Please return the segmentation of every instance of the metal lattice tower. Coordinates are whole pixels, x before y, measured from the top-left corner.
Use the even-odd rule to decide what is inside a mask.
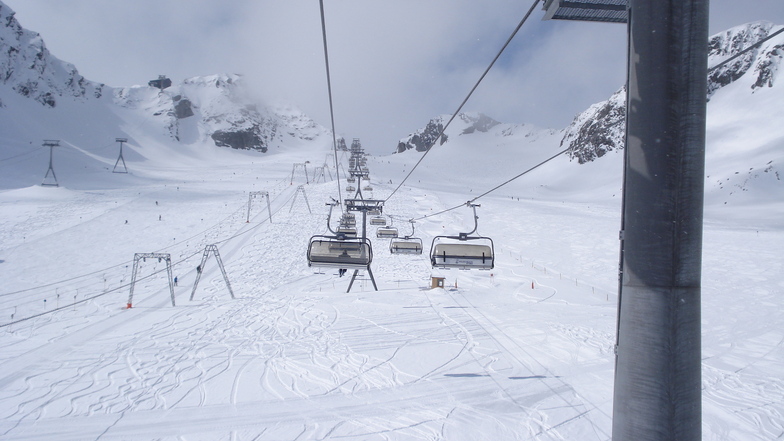
[[[270,205],[269,193],[266,191],[253,191],[249,193],[248,206],[246,223],[249,223],[249,220],[251,208],[251,201],[257,196],[267,197],[266,198],[269,215],[269,219],[270,223],[272,222],[272,215]]]
[[[175,306],[175,300],[173,286],[173,281],[171,267],[171,257],[169,253],[136,253],[134,256],[134,261],[130,286],[130,291],[127,306],[130,309],[132,305],[134,291],[138,268],[140,261],[146,261],[147,258],[158,259],[159,262],[165,259],[167,267],[168,281],[170,292],[172,306]]]
[[[60,187],[56,177],[53,167],[53,148],[59,146],[59,140],[44,140],[43,146],[50,147],[49,166],[41,185],[44,186],[49,186]],[[54,183],[47,183],[46,181],[50,173],[54,179]]]
[[[307,161],[303,163],[294,163],[293,165],[291,177],[290,181],[290,185],[293,185],[294,174],[298,167],[302,167],[303,168],[306,179],[306,184],[309,184],[309,182],[306,165],[310,162],[308,161]]]
[[[113,173],[128,173],[127,167],[125,161],[123,157],[123,143],[127,142],[127,138],[116,138],[116,142],[119,142],[120,144],[119,156],[114,166]],[[117,168],[121,160],[123,169],[122,171],[118,171]]]
[[[214,255],[217,261],[225,282],[228,290],[232,299],[236,299],[232,289],[224,266],[216,244],[206,245],[200,265],[197,268],[197,273],[190,298],[191,302],[193,300],[201,275],[204,271],[206,262],[210,254]]]
[[[292,203],[290,207],[289,214],[292,210],[298,194],[302,193],[304,199],[310,213],[312,214],[312,213],[305,191],[304,186],[300,185],[297,189],[296,193],[292,199]]]

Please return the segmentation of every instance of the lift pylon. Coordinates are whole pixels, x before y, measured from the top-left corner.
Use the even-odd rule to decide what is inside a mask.
[[[210,254],[214,254],[215,256],[227,287],[232,299],[235,299],[227,274],[218,250],[217,245],[214,244],[206,246],[200,264],[197,268],[197,273],[190,298],[191,302],[193,300],[201,275],[204,270],[206,262]]]
[[[292,199],[292,203],[290,207],[289,214],[292,210],[298,194],[302,193],[304,199],[310,213],[312,214],[312,213],[305,191],[304,186],[300,185],[297,189],[296,193]]]
[[[113,173],[128,173],[127,167],[123,157],[123,143],[127,142],[127,138],[116,138],[116,142],[119,142],[120,144],[119,156],[114,166]],[[123,170],[119,171],[117,170],[119,162],[122,161]]]
[[[56,177],[55,173],[53,169],[53,148],[59,146],[59,140],[44,140],[43,146],[50,147],[49,167],[46,173],[43,181],[41,185],[44,186],[49,186],[60,187]],[[54,179],[54,183],[47,183],[46,181],[50,173]]]
[[[130,309],[132,305],[133,296],[135,285],[138,267],[140,261],[146,261],[147,258],[158,259],[159,261],[164,260],[166,261],[169,286],[172,306],[175,306],[175,300],[173,286],[173,281],[171,267],[171,258],[169,253],[135,253],[130,287],[130,291],[127,306]]]
[[[302,170],[303,168],[306,179],[306,184],[309,184],[309,182],[306,165],[310,162],[308,161],[303,162],[305,163],[294,163],[293,165],[291,177],[290,181],[290,185],[293,185],[293,181],[295,172],[298,167],[302,167]]]
[[[272,221],[272,215],[270,205],[269,193],[266,191],[254,191],[249,193],[248,207],[246,223],[249,223],[249,219],[251,208],[251,200],[257,196],[261,196],[266,197],[267,205],[269,214],[269,218],[270,224]]]

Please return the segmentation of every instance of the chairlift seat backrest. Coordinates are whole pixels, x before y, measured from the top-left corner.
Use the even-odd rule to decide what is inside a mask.
[[[393,227],[386,227],[382,228],[378,228],[377,231],[377,237],[380,238],[397,238],[398,236],[398,232],[397,228]]]
[[[445,237],[435,237],[431,252],[431,263],[433,267],[444,268],[475,269],[492,269],[494,266],[494,257],[492,241],[488,238],[484,238],[478,237],[461,240],[457,242],[436,242]],[[458,239],[453,236],[446,239]]]
[[[336,237],[324,236],[313,236],[310,241],[307,254],[308,261],[308,265],[312,267],[322,267],[352,269],[367,269],[372,261],[372,247],[369,240],[353,239],[340,239]]]
[[[421,239],[415,238],[405,238],[403,239],[394,239],[390,241],[390,252],[393,254],[422,254],[423,248]]]
[[[376,225],[385,226],[386,224],[386,219],[383,217],[379,217],[381,216],[377,217],[372,217],[370,220],[370,224],[372,225]]]

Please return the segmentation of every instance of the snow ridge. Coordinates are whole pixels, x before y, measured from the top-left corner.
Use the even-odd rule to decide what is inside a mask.
[[[581,164],[594,161],[610,151],[622,149],[625,143],[624,136],[626,91],[623,86],[606,101],[595,104],[577,116],[566,130],[561,146],[569,148],[569,156]],[[784,35],[779,35],[724,66],[709,72],[707,93],[709,99],[720,90],[729,86],[742,78],[749,78],[746,82],[751,93],[764,87],[772,88],[776,80],[779,65],[784,54]],[[711,37],[709,41],[709,67],[715,65],[765,38],[780,27],[767,22],[756,22],[735,27]]]
[[[60,60],[50,53],[39,34],[24,29],[15,18],[15,12],[0,1],[0,54],[5,54],[0,60],[0,82],[4,85],[10,86],[16,93],[34,100],[47,107],[56,107],[58,97],[71,97],[85,100],[91,97],[100,98],[105,86],[85,79],[72,64]]]

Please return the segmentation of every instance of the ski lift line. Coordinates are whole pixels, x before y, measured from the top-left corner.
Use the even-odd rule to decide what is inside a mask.
[[[336,170],[336,180],[338,188],[338,198],[342,206],[342,195],[340,185],[340,175],[338,165],[337,144],[335,131],[334,112],[329,64],[328,51],[326,29],[324,7],[323,0],[319,0],[320,12],[322,31],[325,64],[327,84],[329,102],[331,126],[333,142],[333,147]]]
[[[749,51],[760,46],[767,41],[780,34],[784,31],[784,26],[781,29],[761,40],[753,44],[732,56],[714,66],[709,68],[707,72],[709,74],[714,70],[725,65],[731,61],[735,59]]]
[[[5,158],[0,159],[0,162],[4,162],[13,159],[27,155],[29,155],[43,149],[44,147],[45,146],[40,146],[38,147],[33,149],[16,155]]]
[[[118,264],[91,272],[69,278],[46,284],[24,289],[11,292],[0,293],[0,297],[23,293],[51,287],[94,275],[99,273],[104,272],[120,267],[132,264],[132,259]],[[239,209],[230,215],[204,230],[179,242],[178,244],[173,244],[157,250],[154,252],[160,252],[181,244],[185,243],[210,231],[218,227],[237,213]],[[239,235],[238,234],[223,240],[215,242],[216,244],[225,242]],[[280,193],[272,200],[274,201],[281,195]],[[239,208],[244,210],[244,204]],[[279,209],[274,213],[278,213]]]
[[[222,244],[256,229],[263,225],[265,221],[270,219],[270,216],[267,216],[267,218],[252,226],[244,230],[240,231],[229,237],[215,242],[215,244]],[[296,193],[295,193],[290,197],[283,203],[280,206],[273,214],[276,214],[296,196]],[[281,194],[272,199],[274,203]]]
[[[486,76],[493,66],[532,13],[540,0],[534,0],[531,6],[525,15],[511,34],[500,50],[488,66],[465,98],[452,115],[452,116],[417,162],[405,177],[385,200],[386,203],[401,187],[411,175],[427,155],[435,144],[443,135],[448,127],[455,118]]]
[[[84,299],[70,303],[66,305],[16,320],[8,323],[0,324],[0,328],[6,327],[32,319],[44,316],[65,309],[70,308],[89,301],[130,287],[131,282],[127,283],[106,291]],[[155,271],[150,274],[136,279],[136,283],[152,278],[162,272],[168,271],[166,267],[165,268]],[[171,268],[201,253],[201,250],[171,264]]]

